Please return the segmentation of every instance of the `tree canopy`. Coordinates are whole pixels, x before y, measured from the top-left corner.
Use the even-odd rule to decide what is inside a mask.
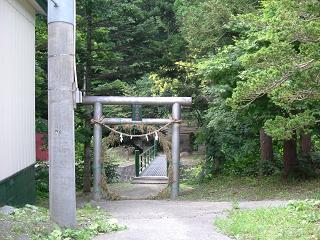
[[[303,1],[299,0],[240,0],[203,0],[199,1],[185,0],[126,0],[121,2],[114,0],[78,0],[77,5],[77,65],[80,87],[90,95],[184,96],[193,96],[193,106],[187,114],[189,120],[198,124],[197,143],[206,144],[207,158],[202,167],[204,175],[208,176],[220,171],[237,174],[257,174],[260,162],[260,149],[259,136],[271,137],[274,141],[274,162],[268,165],[266,172],[272,171],[283,160],[279,156],[289,151],[283,141],[298,141],[291,146],[303,147],[304,137],[309,136],[313,145],[309,161],[313,163],[317,160],[316,153],[320,150],[319,137],[319,115],[320,27],[320,2],[316,0]],[[40,17],[37,22],[37,85],[36,89],[37,101],[37,117],[46,118],[46,94],[45,90],[46,78],[46,23]],[[90,108],[78,107],[76,124],[79,137],[84,142],[90,138]],[[105,110],[105,115],[130,116],[130,108],[116,106]],[[168,112],[162,108],[144,110],[150,116],[162,116]],[[303,150],[291,148],[300,156]]]

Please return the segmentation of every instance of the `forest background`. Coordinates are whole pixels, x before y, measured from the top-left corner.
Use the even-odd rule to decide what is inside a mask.
[[[318,176],[320,167],[319,105],[320,93],[319,85],[320,77],[320,2],[316,0],[263,0],[153,0],[77,0],[77,53],[76,57],[79,86],[87,95],[136,96],[193,96],[192,108],[184,110],[183,117],[199,127],[194,145],[206,144],[206,156],[197,168],[196,178],[201,181],[210,179],[219,173],[238,176],[259,176],[279,174],[301,178]],[[47,25],[44,17],[38,16],[36,32],[36,105],[37,131],[41,132],[46,131],[47,107]],[[76,110],[76,147],[77,167],[83,175],[83,168],[90,159],[91,140],[92,132],[90,122],[92,111],[91,107],[78,106]],[[104,116],[131,117],[131,108],[122,106],[107,107],[104,111]],[[163,117],[169,114],[167,109],[160,107],[151,109],[144,108],[144,117]],[[82,186],[82,180],[78,179],[78,185]],[[107,130],[104,135],[109,136]],[[130,144],[130,140],[123,143]]]

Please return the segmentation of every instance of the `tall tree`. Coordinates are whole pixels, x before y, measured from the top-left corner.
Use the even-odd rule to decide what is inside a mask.
[[[239,59],[244,68],[241,74],[241,81],[237,81],[237,86],[228,102],[235,109],[245,108],[262,97],[267,96],[270,101],[282,110],[267,120],[264,127],[268,134],[280,140],[285,140],[285,152],[284,160],[286,174],[295,164],[297,155],[291,152],[296,151],[295,142],[295,135],[313,127],[316,123],[316,119],[319,111],[317,107],[319,100],[319,82],[320,56],[316,50],[320,45],[319,37],[320,27],[319,13],[320,5],[319,1],[301,1],[295,0],[275,1],[262,1],[262,9],[253,14],[244,15],[234,18],[240,28],[246,25],[247,30],[236,43],[238,47],[244,49],[245,53]],[[293,163],[289,162],[289,157]]]

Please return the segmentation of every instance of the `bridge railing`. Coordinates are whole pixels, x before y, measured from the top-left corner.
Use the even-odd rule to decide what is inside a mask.
[[[136,177],[137,177],[141,174],[143,170],[147,168],[152,161],[156,158],[157,154],[157,145],[158,145],[157,141],[155,141],[153,146],[149,148],[140,154],[140,152],[139,150],[135,150],[135,169]]]

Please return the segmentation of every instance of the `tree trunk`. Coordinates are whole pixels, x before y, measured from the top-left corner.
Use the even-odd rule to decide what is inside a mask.
[[[298,162],[297,157],[297,153],[296,140],[294,139],[289,139],[291,140],[286,140],[284,143],[284,175],[287,176],[293,171]]]
[[[263,128],[261,128],[260,131],[260,151],[261,160],[264,161],[272,161],[273,159],[273,153],[272,142],[272,138],[266,134]]]
[[[90,95],[91,91],[92,65],[92,35],[93,29],[92,6],[92,0],[87,0],[85,5],[86,9],[87,30],[86,43],[86,62],[84,74],[84,79],[85,93]],[[91,146],[90,141],[92,134],[85,136],[90,139],[84,145],[84,164],[83,187],[83,193],[87,193],[91,192],[91,180],[92,176],[91,169]],[[85,119],[89,122],[91,118],[91,112],[92,110],[90,106],[86,106],[86,110],[84,115]],[[92,130],[92,127],[88,123],[88,128]]]
[[[91,88],[92,68],[92,52],[93,44],[92,40],[93,28],[92,6],[92,0],[88,0],[86,4],[86,18],[87,22],[86,45],[86,56],[85,75],[85,79],[86,83],[83,84],[86,86],[86,93],[89,93],[90,95]]]
[[[84,165],[83,182],[83,191],[84,193],[88,193],[91,192],[91,175],[92,177],[91,170],[91,149],[90,142],[86,142],[84,145]]]
[[[300,139],[300,145],[301,155],[304,157],[309,158],[310,156],[311,149],[312,145],[311,140],[311,134],[301,134]]]

